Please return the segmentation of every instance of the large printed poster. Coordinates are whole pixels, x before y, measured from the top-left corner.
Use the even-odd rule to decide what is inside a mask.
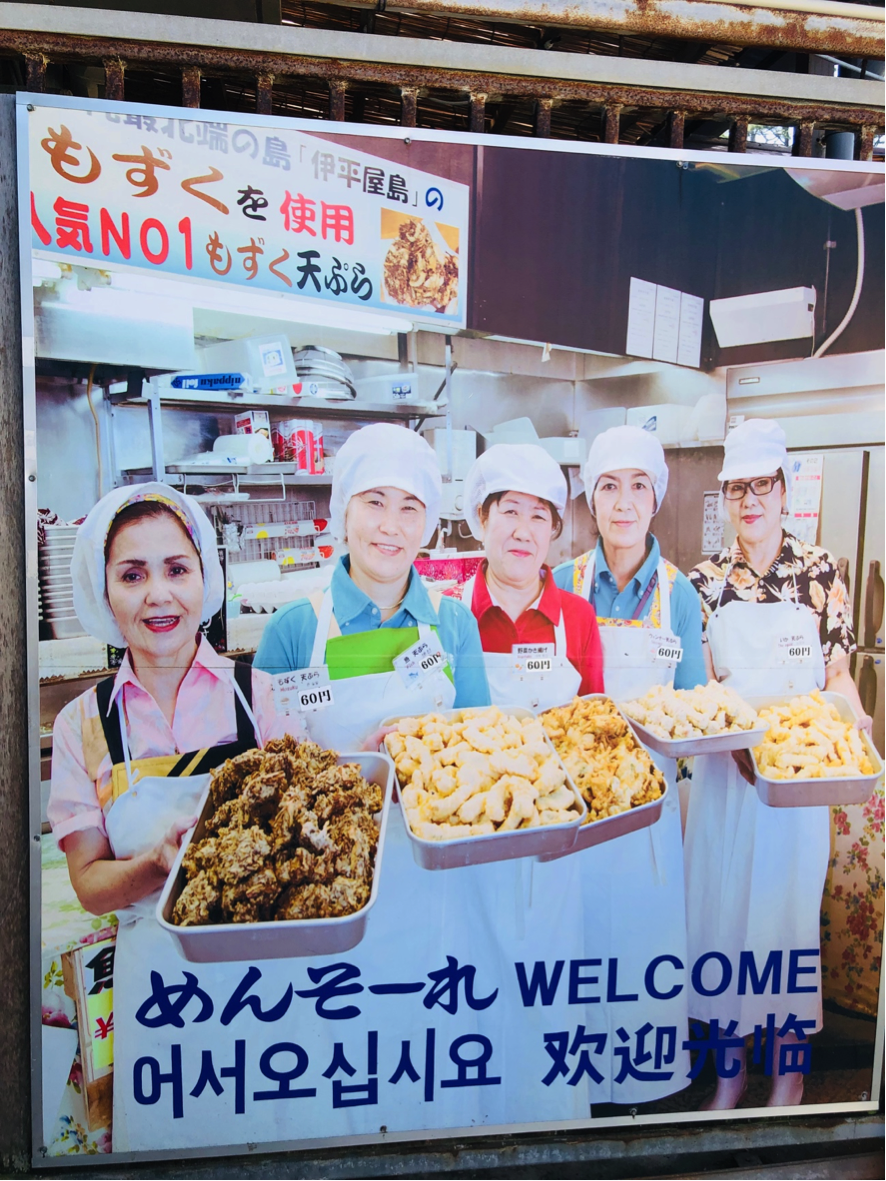
[[[858,537],[830,539],[840,494],[826,456],[817,458],[816,527],[794,538],[788,514],[793,418],[804,418],[804,447],[840,447],[842,481],[858,468],[860,496],[882,479],[883,436],[835,435],[828,409],[795,395],[726,407],[727,370],[809,357],[851,302],[860,222],[874,259],[881,208],[864,200],[877,166],[720,164],[710,152],[678,171],[670,154],[376,128],[23,95],[18,110],[26,396],[38,460],[29,502],[31,673],[40,698],[31,728],[42,779],[31,786],[42,863],[34,894],[42,959],[34,987],[41,1051],[34,1157],[45,1163],[91,1153],[171,1155],[392,1138],[871,1108],[880,1084],[882,1033],[877,1023],[883,920],[883,830],[881,641],[863,576],[882,547],[882,504],[867,500]],[[832,319],[806,341],[757,327],[724,348],[708,314],[711,300],[810,287],[827,280]],[[629,356],[631,290],[640,282],[692,302],[695,345],[679,364]],[[845,244],[846,272],[800,274],[796,243],[772,247],[757,218],[760,208]],[[882,349],[882,275],[872,266],[838,357],[847,376]],[[516,585],[537,588],[517,610],[507,607]],[[856,197],[831,206],[818,194],[835,188]],[[744,419],[730,443],[726,410]]]

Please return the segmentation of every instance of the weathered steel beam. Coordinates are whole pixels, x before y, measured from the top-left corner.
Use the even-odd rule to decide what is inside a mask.
[[[733,121],[729,133],[728,148],[729,152],[744,153],[747,151],[748,134],[748,120],[747,116],[738,116]]]
[[[43,52],[48,45],[56,61],[62,48],[75,39],[85,44],[157,47],[174,47],[176,64],[200,64],[210,70],[218,59],[220,73],[241,62],[253,78],[256,71],[278,72],[277,63],[287,63],[282,72],[290,72],[297,60],[309,59],[324,65],[327,76],[342,76],[339,63],[376,63],[382,66],[461,72],[474,75],[534,78],[538,84],[537,94],[552,94],[552,86],[565,82],[751,96],[812,104],[833,104],[881,109],[884,89],[876,82],[849,78],[744,68],[610,55],[550,51],[435,39],[377,36],[321,29],[277,27],[169,16],[160,21],[144,14],[0,2],[0,43],[20,53]],[[718,0],[693,0],[720,12]],[[132,50],[117,49],[122,58],[132,57]],[[883,14],[883,10],[864,8],[864,12]],[[659,0],[642,0],[651,7]]]
[[[329,79],[329,97],[328,118],[333,121],[345,121],[345,98],[349,83],[348,79]]]
[[[810,53],[837,52],[856,57],[882,59],[884,26],[880,13],[866,11],[861,4],[832,3],[826,12],[804,12],[802,1],[792,8],[788,0],[743,3],[720,0],[538,0],[387,0],[386,12],[409,12],[427,16],[472,18],[485,21],[615,31],[623,35],[637,35],[746,46],[762,46]],[[375,8],[376,0],[330,0],[346,7]]]
[[[603,142],[609,144],[617,144],[619,140],[620,120],[622,108],[620,103],[609,102],[604,105],[604,129]]]

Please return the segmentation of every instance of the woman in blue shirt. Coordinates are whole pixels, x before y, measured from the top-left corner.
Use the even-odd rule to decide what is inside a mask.
[[[349,549],[335,569],[329,591],[278,611],[266,628],[255,659],[255,667],[274,673],[314,667],[328,672],[333,704],[305,716],[311,736],[323,746],[340,750],[359,750],[387,717],[420,714],[433,710],[490,704],[478,627],[470,611],[461,602],[427,593],[413,565],[421,545],[428,543],[436,528],[442,484],[436,456],[425,440],[411,430],[391,424],[374,424],[351,434],[336,458],[330,506],[333,532]],[[437,671],[417,684],[395,660],[423,640],[442,655]]]
[[[586,495],[600,535],[596,549],[554,570],[556,584],[588,599],[596,610],[603,650],[605,692],[618,703],[644,695],[655,683],[691,687],[707,682],[702,646],[701,614],[698,598],[688,580],[663,557],[649,526],[666,493],[668,474],[663,449],[654,436],[636,427],[620,426],[600,434],[592,444],[583,474]],[[586,955],[617,962],[619,977],[642,980],[648,963],[660,955],[673,965],[687,963],[687,947],[682,837],[674,761],[654,756],[668,783],[660,820],[649,827],[573,855],[584,859],[582,878],[586,923]],[[634,1104],[660,1098],[688,1086],[688,1052],[682,1048],[688,1032],[685,971],[675,966],[659,998],[643,997],[642,1016],[656,1028],[676,1030],[669,1063],[651,1079],[637,1081],[620,1070],[611,1083],[591,1088],[590,1101]],[[639,1006],[626,1002],[607,1005],[608,1045],[618,1047],[637,1025]]]

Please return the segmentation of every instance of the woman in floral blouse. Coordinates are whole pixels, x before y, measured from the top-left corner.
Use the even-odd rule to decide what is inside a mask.
[[[753,788],[747,751],[738,756],[714,755],[695,760],[685,836],[687,915],[690,964],[706,956],[707,970],[693,979],[689,1016],[718,1025],[740,1039],[755,1035],[755,1057],[763,1035],[767,1035],[766,1063],[771,1062],[770,1106],[790,1106],[802,1101],[804,1067],[808,1070],[806,1038],[821,1027],[821,993],[819,911],[829,858],[829,808],[823,807],[776,809],[762,804]],[[847,591],[830,553],[784,532],[782,521],[789,509],[785,432],[774,422],[752,418],[727,436],[720,499],[721,516],[736,529],[735,545],[696,567],[689,576],[701,599],[709,673],[744,696],[771,695],[784,699],[825,687],[848,697],[864,728],[870,728],[848,668],[855,646]],[[733,1075],[720,1078],[706,1109],[734,1109],[746,1090],[746,1048],[740,1045],[725,1066]],[[792,950],[795,984],[787,993]],[[763,985],[771,955],[774,972]],[[723,963],[712,952],[729,960],[731,980]]]

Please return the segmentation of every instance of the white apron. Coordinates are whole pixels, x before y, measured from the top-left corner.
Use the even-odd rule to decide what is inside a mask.
[[[568,703],[578,692],[581,684],[581,674],[567,658],[567,641],[562,609],[554,630],[554,650],[550,671],[541,673],[518,672],[515,667],[515,656],[511,653],[484,652],[484,663],[493,703],[499,705],[515,705],[541,712],[547,709]],[[471,609],[476,580],[475,576],[464,586],[462,601]]]
[[[685,988],[673,999],[657,1000],[644,995],[644,975],[649,962],[658,955],[676,956],[683,964],[687,964],[683,851],[675,762],[652,755],[664,774],[669,788],[661,817],[655,825],[578,853],[571,860],[581,861],[585,913],[590,917],[585,938],[586,956],[602,959],[604,971],[608,958],[618,959],[618,994],[639,994],[640,1002],[615,1002],[606,1006],[612,1081],[591,1088],[591,1103],[642,1104],[672,1094],[688,1086],[689,1054],[681,1047],[688,1034],[687,990],[689,973],[663,968],[658,984],[662,992],[682,982]],[[652,661],[653,646],[672,644],[669,580],[664,559],[659,562],[656,592],[660,601],[661,627],[609,625],[598,619],[603,652],[605,693],[618,703],[644,695],[654,684],[672,684],[677,664]],[[629,1033],[631,1056],[636,1056],[636,1031],[648,1021],[657,1029],[676,1029],[674,1058],[659,1071],[672,1073],[669,1079],[639,1081],[629,1075],[619,1084],[613,1082],[621,1061],[613,1051],[627,1045],[617,1033],[620,1028]],[[590,554],[581,594],[593,603],[595,556]],[[597,1004],[587,1010],[590,1021],[599,1021]],[[638,1070],[653,1071],[654,1062],[646,1062]]]
[[[805,957],[802,966],[816,966],[816,976],[802,976],[802,983],[817,991],[785,995],[789,950],[820,948],[820,907],[830,852],[829,808],[821,807],[778,809],[766,806],[741,776],[730,754],[695,758],[685,837],[687,914],[690,960],[715,950],[727,956],[734,969],[731,985],[720,995],[710,997],[692,992],[689,1013],[699,1020],[738,1021],[737,1034],[749,1035],[772,1014],[780,1025],[790,1012],[821,1027],[820,961]],[[718,605],[706,627],[716,677],[743,696],[766,695],[793,697],[825,686],[825,669],[817,622],[812,612],[797,602],[734,602]],[[753,951],[759,975],[771,950],[784,953],[780,995],[754,995],[749,985],[743,997],[736,992],[740,952]],[[812,654],[804,663],[788,662],[787,648],[808,645]],[[719,975],[705,981],[708,988],[718,987]]]
[[[140,777],[133,771],[124,711],[121,704],[118,713],[121,742],[129,787],[111,806],[105,818],[107,836],[116,859],[131,858],[154,849],[174,824],[181,824],[197,817],[211,778],[209,774],[176,777],[156,776]],[[113,1150],[124,1151],[129,1149],[126,1091],[117,1081],[121,1073],[121,1062],[126,1063],[127,1033],[132,1027],[122,1018],[122,1010],[143,985],[145,956],[152,944],[161,954],[151,956],[151,965],[162,971],[164,964],[180,973],[183,962],[153,916],[162,891],[158,890],[116,913],[118,920],[113,976],[115,1027],[115,1084],[113,1092]],[[257,721],[236,680],[232,678],[232,684],[260,742],[261,736]]]
[[[535,962],[544,960],[550,975],[556,962],[579,958],[584,944],[584,919],[579,858],[566,857],[547,863],[526,857],[458,871],[473,878],[472,898],[468,900],[472,925],[495,932],[493,944],[502,951],[499,973],[513,992],[515,1027],[521,1032],[507,1041],[508,1078],[544,1079],[553,1062],[544,1048],[546,1033],[576,1029],[576,1006],[570,1006],[565,975],[551,1005],[524,1006],[515,989],[515,963],[522,963],[530,980]],[[571,701],[581,687],[581,674],[566,657],[566,631],[562,611],[556,627],[551,671],[539,674],[517,672],[513,653],[483,652],[492,703],[501,707],[518,706],[540,712]],[[590,1114],[586,1086],[567,1086],[560,1080],[543,1090],[533,1120],[582,1119]],[[472,607],[475,579],[469,581],[462,592],[462,602]]]

